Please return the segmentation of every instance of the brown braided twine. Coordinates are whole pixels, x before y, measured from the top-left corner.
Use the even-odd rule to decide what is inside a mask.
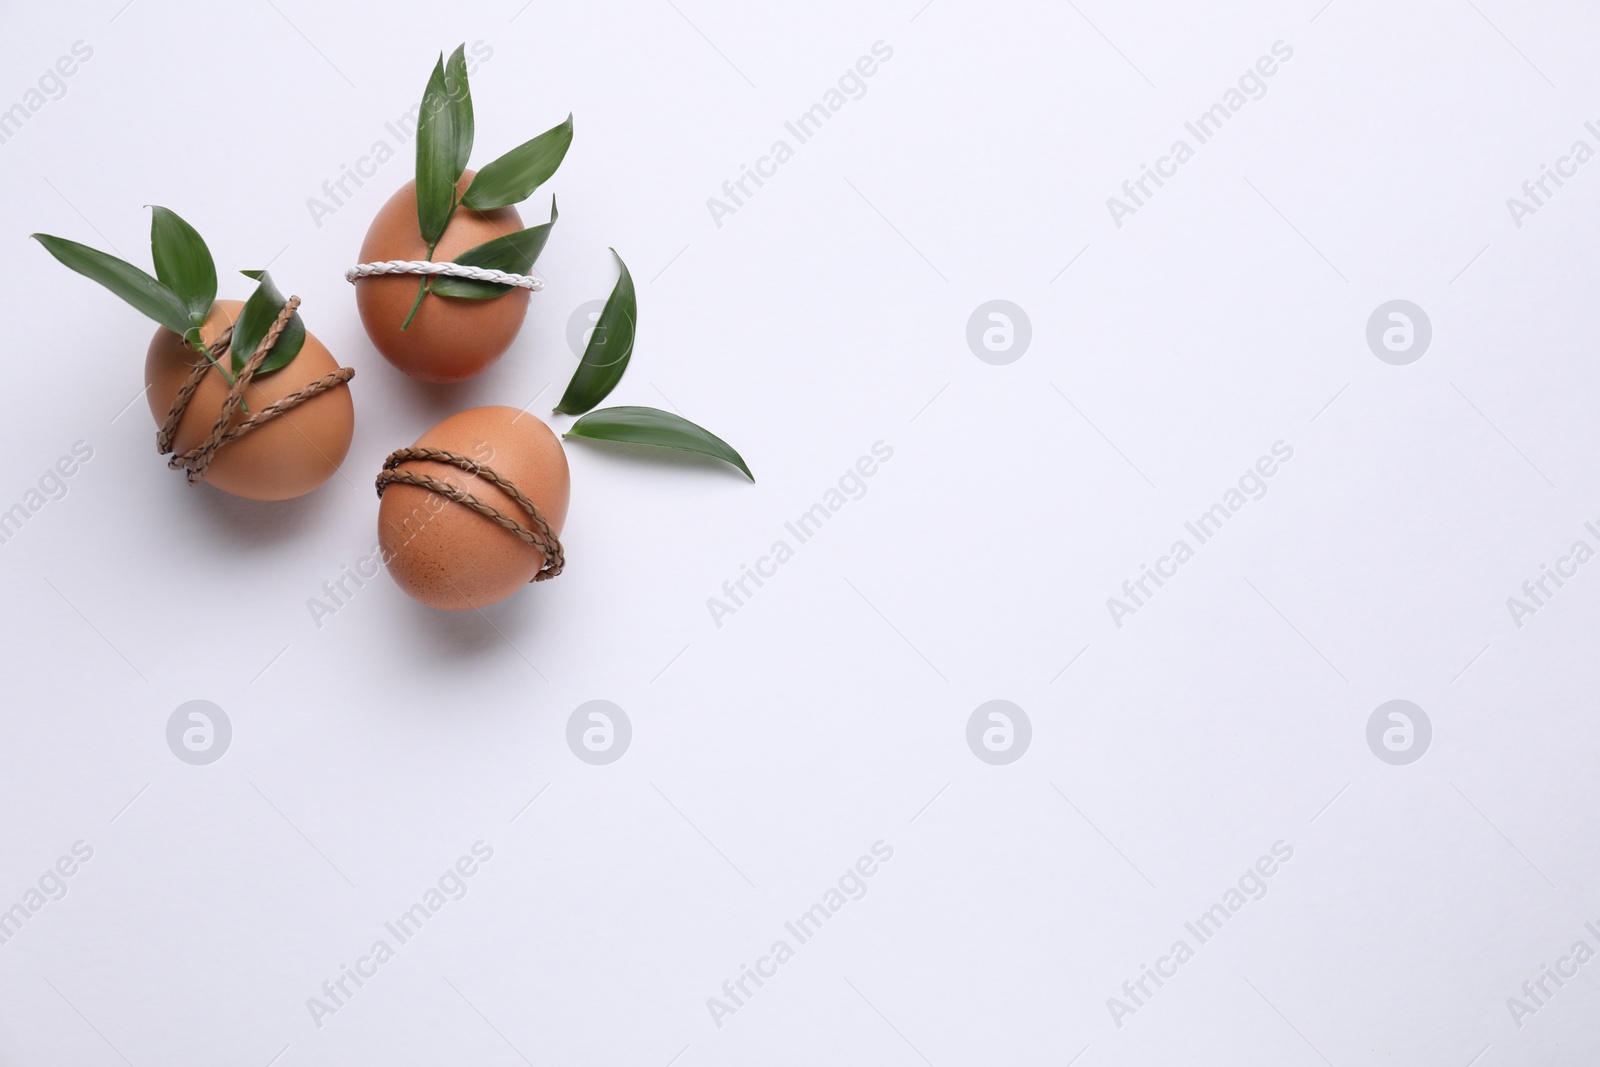
[[[433,448],[411,447],[396,450],[385,461],[374,486],[380,499],[390,483],[408,484],[439,494],[491,520],[543,554],[546,562],[531,580],[536,582],[556,577],[564,569],[564,550],[557,536],[535,504],[513,483],[489,467],[461,454]],[[481,499],[450,483],[428,475],[398,468],[399,464],[416,460],[426,460],[448,464],[491,483],[511,497],[528,516],[534,528],[530,529]]]
[[[188,483],[193,486],[200,482],[218,450],[260,425],[353,378],[354,368],[342,367],[308,384],[229,427],[228,423],[243,401],[244,393],[286,328],[301,302],[299,296],[291,296],[242,370],[235,376],[209,434],[198,447],[170,457],[169,468],[185,470]],[[173,451],[177,429],[196,391],[214,364],[219,368],[231,345],[234,327],[230,326],[207,348],[208,359],[194,366],[180,387],[157,435],[158,452],[164,455]]]

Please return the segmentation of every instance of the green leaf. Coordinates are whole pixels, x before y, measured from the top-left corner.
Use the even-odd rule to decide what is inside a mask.
[[[445,67],[444,76],[445,91],[452,104],[456,152],[453,162],[456,179],[460,177],[466,167],[473,143],[475,130],[473,108],[468,80],[463,44],[452,54]]]
[[[180,298],[186,308],[191,325],[197,328],[204,323],[215,300],[218,282],[213,258],[205,242],[194,228],[175,213],[158,205],[152,205],[151,246],[157,278]]]
[[[232,341],[232,370],[235,375],[241,372],[287,302],[275,285],[267,271],[240,271],[259,282],[257,288],[246,302],[234,326]],[[283,333],[256,373],[256,379],[281,368],[293,360],[304,344],[307,331],[297,311],[291,318]]]
[[[494,269],[526,275],[540,255],[558,215],[553,197],[550,221],[544,224],[507,234],[470,249],[455,257],[454,263]],[[490,299],[504,295],[515,287],[509,285],[441,275],[435,277],[431,292],[438,295],[476,299]]]
[[[481,211],[505,206],[523,201],[556,172],[570,147],[573,134],[573,122],[570,113],[565,121],[506,153],[478,171],[461,201],[467,207]]]
[[[447,92],[444,64],[442,55],[434,69],[427,85],[420,110],[417,141],[416,185],[419,226],[422,238],[432,246],[444,232],[455,205],[455,187],[464,167],[456,162],[462,155],[456,109]]]
[[[739,469],[754,483],[753,475],[739,453],[721,439],[703,428],[675,414],[649,407],[619,406],[594,411],[577,420],[563,437],[579,437],[647,445],[706,455],[726,461]]]
[[[187,332],[191,325],[187,308],[182,300],[168,287],[142,270],[118,258],[73,241],[36,232],[32,237],[40,242],[57,260],[70,269],[101,284],[145,316],[180,335]]]
[[[555,411],[578,416],[589,410],[606,398],[623,375],[633,350],[636,324],[636,298],[633,281],[625,263],[617,256],[620,276],[597,321],[579,365]]]

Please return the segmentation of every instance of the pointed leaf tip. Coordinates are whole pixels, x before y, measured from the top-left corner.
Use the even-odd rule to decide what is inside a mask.
[[[579,419],[563,437],[576,437],[645,445],[710,456],[724,461],[737,468],[754,484],[755,480],[748,466],[738,452],[720,438],[694,423],[675,414],[649,407],[621,406],[593,411]]]
[[[191,324],[198,326],[204,322],[216,298],[218,281],[214,262],[208,247],[194,227],[171,210],[159,205],[148,205],[152,209],[151,230],[152,255],[158,279],[179,297],[186,309]]]
[[[463,196],[462,203],[469,208],[482,211],[518,203],[526,199],[556,172],[570,147],[572,136],[572,118],[570,114],[565,121],[520,145],[482,167]]]
[[[495,269],[526,276],[542,252],[558,216],[553,198],[551,216],[547,223],[503,235],[470,249],[455,257],[454,263]],[[515,287],[499,283],[440,275],[433,280],[432,292],[444,296],[478,299],[491,299],[509,294]]]
[[[232,342],[232,368],[235,375],[241,371],[271,328],[274,321],[287,303],[268,272],[262,271],[240,273],[255,274],[259,280],[257,288],[244,305],[235,324]],[[258,378],[289,365],[304,345],[306,331],[301,316],[295,311],[277,342],[256,373]]]
[[[464,167],[464,154],[470,150],[470,133],[461,120],[462,113],[452,100],[448,90],[444,58],[442,52],[426,85],[418,119],[416,169],[416,190],[419,230],[423,239],[431,245],[437,241],[447,226],[455,204],[455,188]]]
[[[589,411],[606,398],[623,376],[633,351],[636,329],[636,295],[633,281],[624,260],[612,250],[619,267],[619,277],[591,333],[580,363],[556,408],[558,412],[577,416]]]
[[[71,240],[36,232],[33,237],[55,258],[66,267],[102,285],[142,314],[178,334],[185,334],[191,327],[188,309],[183,300],[167,286],[142,270],[116,257]]]

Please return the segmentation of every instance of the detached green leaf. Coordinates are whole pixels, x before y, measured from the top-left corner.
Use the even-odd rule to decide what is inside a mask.
[[[32,237],[40,242],[49,253],[70,269],[101,284],[138,311],[159,324],[181,335],[187,332],[191,325],[186,305],[172,290],[142,270],[118,258],[73,241],[36,232]]]
[[[558,215],[553,197],[550,221],[544,224],[507,234],[470,249],[454,258],[455,263],[493,269],[519,274],[527,274],[540,255]],[[497,283],[440,275],[435,277],[431,291],[437,295],[477,299],[492,299],[512,291],[513,286]]]
[[[475,135],[474,115],[464,54],[464,43],[450,57],[444,69],[445,91],[452,104],[456,152],[453,162],[456,179],[464,172],[469,158]]]
[[[157,278],[181,300],[187,310],[191,326],[198,327],[204,323],[215,300],[218,282],[213,258],[205,242],[194,228],[174,212],[158,205],[152,205],[151,244]]]
[[[594,411],[577,420],[563,437],[579,437],[647,445],[706,455],[726,461],[739,469],[754,483],[753,475],[739,453],[721,439],[703,428],[675,414],[649,407],[619,406]]]
[[[487,210],[520,202],[526,199],[556,172],[570,147],[573,134],[573,122],[570,114],[564,122],[511,150],[479,170],[462,199],[464,205],[475,210]]]
[[[456,110],[447,92],[444,64],[442,55],[434,69],[426,87],[420,111],[417,139],[416,187],[421,237],[431,245],[437,242],[447,225],[455,204],[455,187],[465,163],[457,165],[457,158],[463,158]]]
[[[257,288],[246,302],[235,325],[231,344],[232,356],[232,372],[236,375],[241,372],[287,302],[275,285],[268,272],[264,271],[240,271],[259,282]],[[256,374],[257,379],[285,366],[297,356],[305,341],[306,330],[297,311],[291,318],[286,328]]]
[[[636,294],[631,276],[624,262],[612,249],[620,267],[620,276],[597,321],[579,365],[555,411],[578,416],[589,411],[608,396],[625,371],[634,345],[636,321]]]

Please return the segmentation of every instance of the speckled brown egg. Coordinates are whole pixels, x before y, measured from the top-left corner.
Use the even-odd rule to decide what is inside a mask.
[[[353,406],[348,386],[340,385],[315,396],[220,447],[203,477],[206,482],[231,494],[255,500],[282,500],[306,494],[332,477],[347,454],[353,435]],[[148,348],[145,375],[148,403],[158,426],[164,423],[178,390],[197,362],[205,360],[173,332],[161,327]],[[259,411],[340,367],[322,343],[308,331],[302,349],[286,367],[254,379],[243,395],[250,412]],[[208,435],[231,386],[214,366],[195,392],[181,420],[173,443],[179,454],[199,446]],[[202,339],[208,345],[236,320],[244,304],[238,300],[217,300],[202,330]],[[230,426],[247,416],[236,410]]]
[[[545,564],[545,554],[487,517],[458,502],[424,488],[396,482],[384,487],[379,513],[380,553],[395,581],[412,597],[435,608],[458,610],[483,607],[507,598],[531,581]],[[564,451],[556,435],[539,418],[511,407],[495,406],[470,409],[445,419],[418,438],[414,447],[438,449],[466,456],[512,483],[534,503],[557,536],[563,527],[570,498],[570,476]],[[448,463],[429,460],[407,460],[396,469],[432,476],[454,486],[532,529],[528,515],[512,497],[491,482]]]
[[[425,278],[415,275],[380,275],[356,281],[357,306],[363,325],[374,345],[394,365],[414,378],[433,383],[457,382],[477,374],[496,361],[512,345],[527,313],[530,292],[520,288],[488,300],[426,295],[409,326],[401,330]],[[377,213],[360,248],[360,262],[408,260],[447,262],[473,247],[523,228],[520,214],[511,206],[480,212],[458,206],[431,257],[419,230],[415,181],[403,185]],[[475,172],[468,170],[458,185],[458,194],[465,191]]]

